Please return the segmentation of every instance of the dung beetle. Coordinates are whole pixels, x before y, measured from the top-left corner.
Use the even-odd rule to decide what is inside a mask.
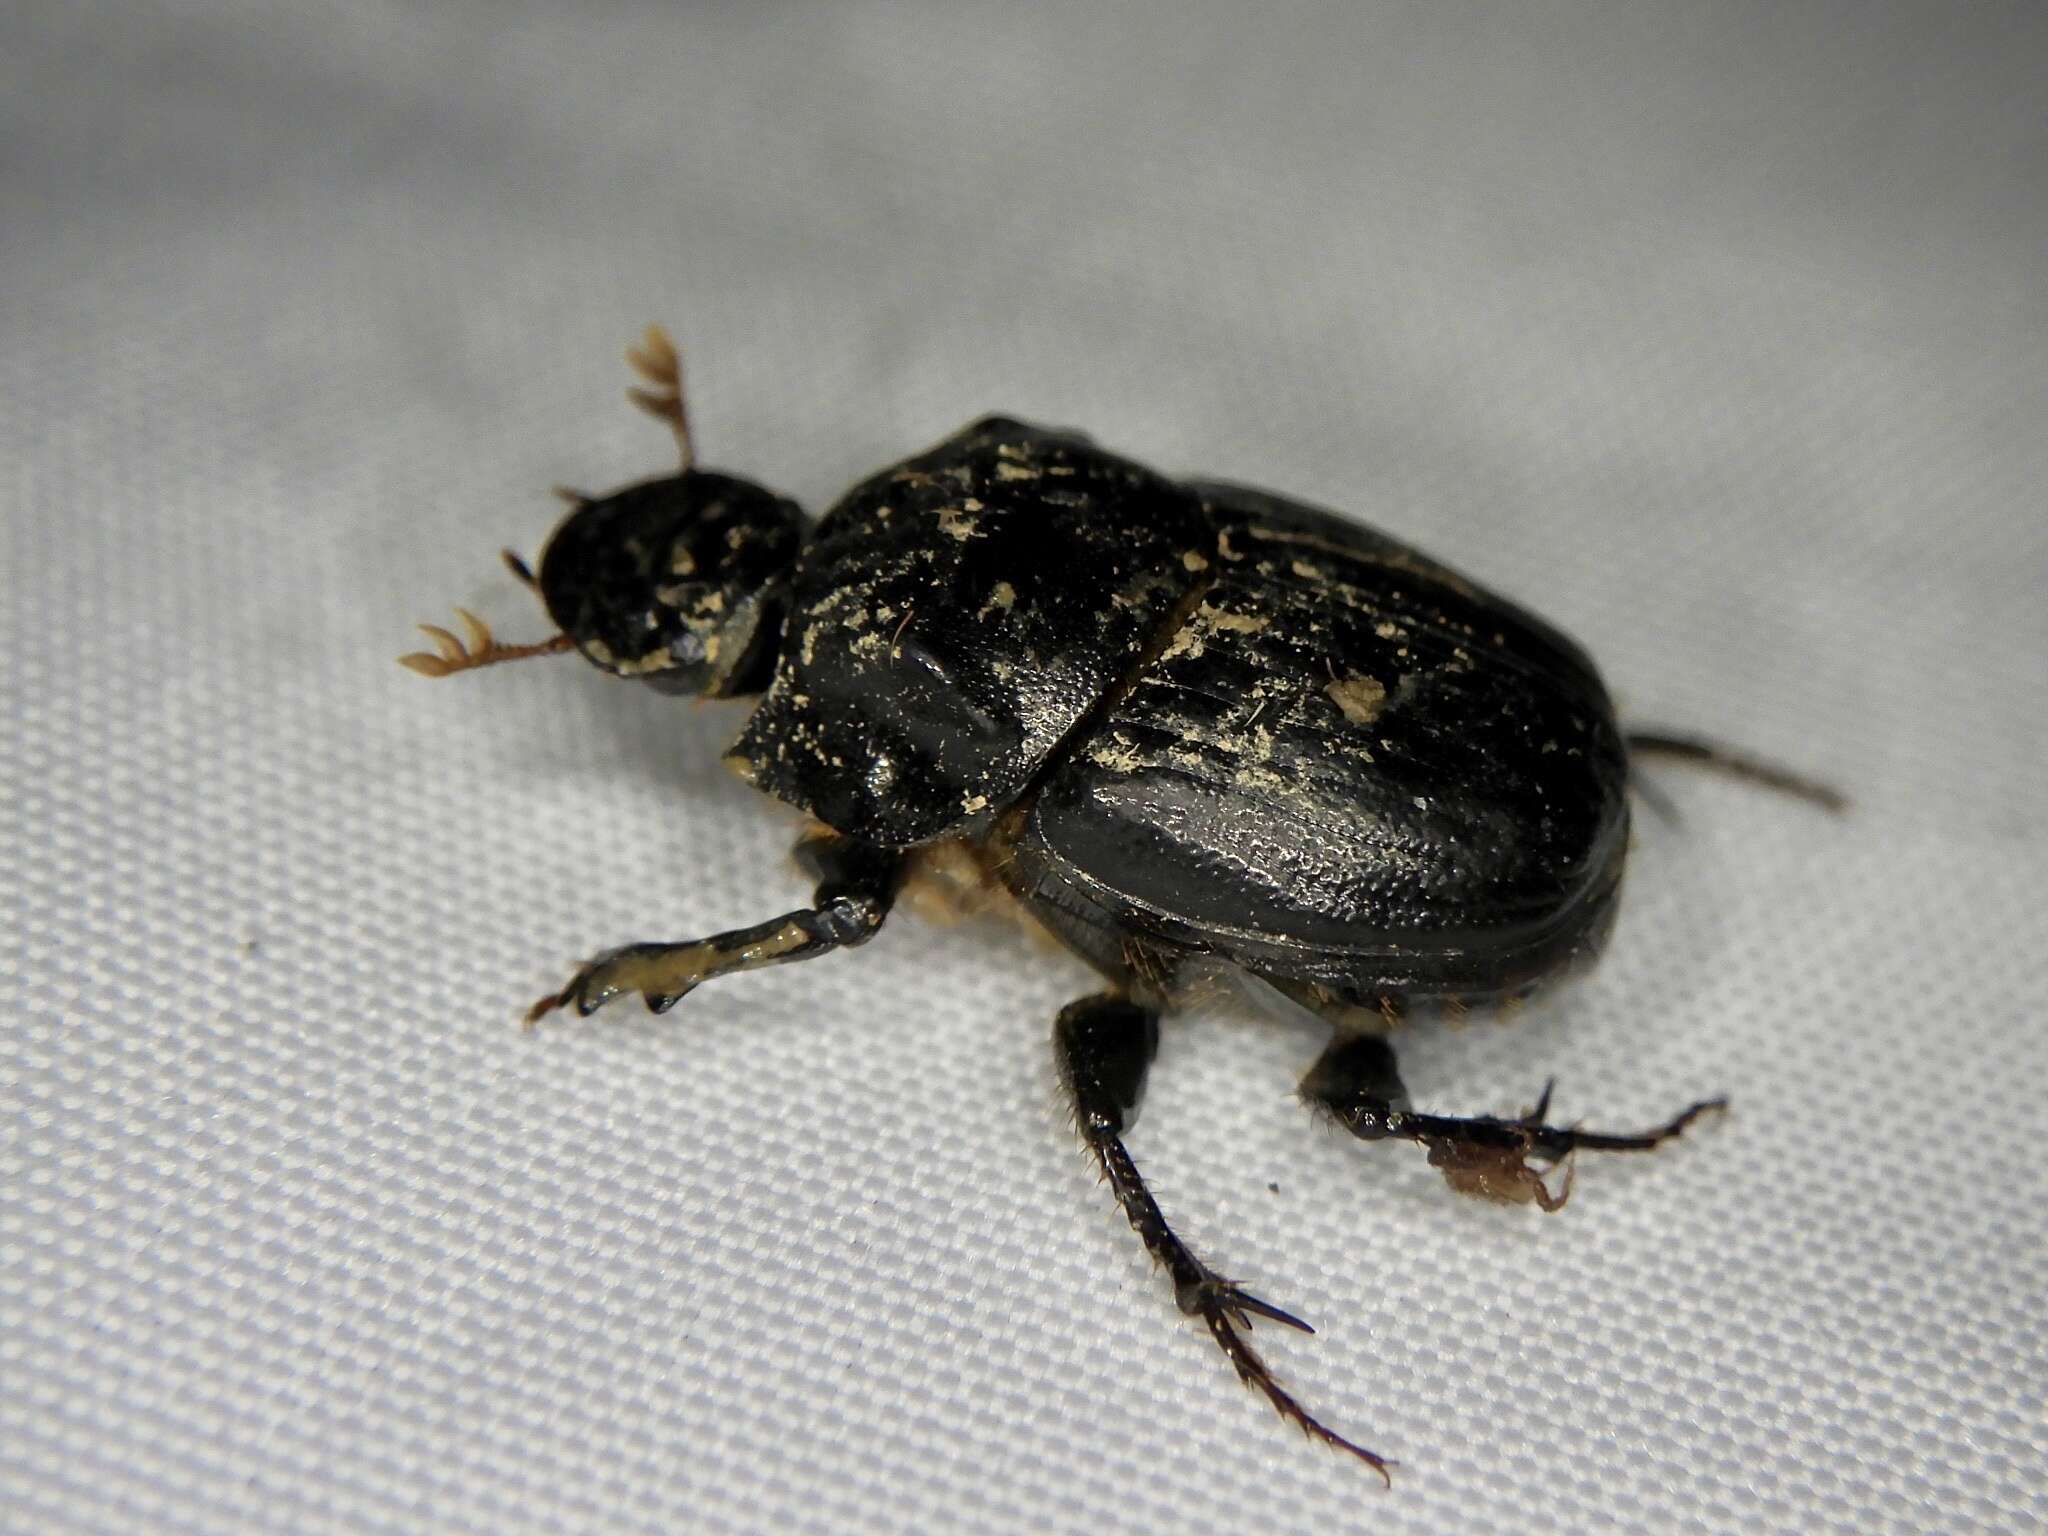
[[[538,645],[502,646],[467,612],[468,641],[426,625],[438,649],[402,659],[429,676],[571,648],[603,670],[669,692],[759,699],[726,762],[755,786],[815,818],[796,853],[817,882],[813,905],[705,939],[633,944],[603,954],[530,1009],[528,1023],[564,1006],[584,1015],[630,991],[659,1014],[710,978],[859,945],[877,933],[906,885],[977,881],[1091,965],[1107,985],[1058,1014],[1053,1048],[1079,1131],[1130,1224],[1241,1377],[1301,1430],[1386,1474],[1390,1462],[1322,1424],[1282,1387],[1245,1338],[1254,1318],[1312,1331],[1213,1270],[1173,1233],[1124,1146],[1165,1013],[1224,979],[1269,1008],[1327,1019],[1333,1038],[1300,1085],[1304,1101],[1362,1139],[1417,1142],[1455,1191],[1555,1211],[1570,1191],[1543,1176],[1577,1152],[1650,1150],[1725,1102],[1705,1098],[1650,1131],[1624,1135],[1547,1123],[1549,1090],[1522,1116],[1448,1117],[1412,1108],[1386,1034],[1402,1018],[1510,1002],[1593,959],[1612,925],[1627,851],[1631,765],[1646,754],[1680,755],[1838,809],[1834,792],[1752,759],[1686,737],[1623,733],[1594,663],[1559,630],[1410,546],[1329,512],[1238,484],[1170,480],[1073,432],[991,416],[857,485],[813,525],[791,501],[747,480],[694,467],[676,348],[657,327],[627,357],[649,384],[632,396],[675,432],[681,472],[573,503],[534,572],[508,553],[559,631]]]

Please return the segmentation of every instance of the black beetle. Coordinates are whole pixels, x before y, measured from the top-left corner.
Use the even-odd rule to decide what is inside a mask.
[[[1640,1135],[1545,1124],[1549,1091],[1522,1117],[1444,1117],[1411,1109],[1385,1030],[1403,1015],[1511,1001],[1594,957],[1612,924],[1628,842],[1630,757],[1657,751],[1704,761],[1836,809],[1839,796],[1780,770],[1683,737],[1622,734],[1598,672],[1580,647],[1546,623],[1410,547],[1333,514],[1243,486],[1168,480],[1073,433],[991,416],[857,486],[810,529],[794,504],[748,481],[694,468],[676,350],[657,327],[628,358],[653,386],[632,395],[676,432],[682,472],[573,504],[533,575],[508,553],[561,632],[540,645],[503,647],[467,612],[468,642],[426,625],[439,650],[402,659],[429,676],[572,647],[606,671],[679,693],[761,697],[728,760],[743,777],[822,823],[797,848],[818,883],[813,906],[699,941],[633,944],[600,956],[528,1013],[594,1009],[628,991],[661,1013],[706,979],[866,942],[909,880],[968,868],[1105,976],[1109,987],[1060,1013],[1054,1044],[1080,1132],[1134,1229],[1236,1368],[1286,1419],[1386,1474],[1389,1462],[1324,1426],[1283,1389],[1243,1337],[1254,1316],[1310,1331],[1209,1268],[1170,1229],[1121,1141],[1157,1046],[1159,1016],[1222,975],[1266,1003],[1329,1019],[1333,1040],[1303,1081],[1302,1098],[1364,1140],[1410,1139],[1457,1191],[1554,1210],[1566,1200],[1540,1173],[1579,1150],[1649,1150],[1724,1102],[1709,1098]]]

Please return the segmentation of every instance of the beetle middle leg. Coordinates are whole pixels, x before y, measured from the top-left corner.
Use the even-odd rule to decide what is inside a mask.
[[[631,944],[604,954],[581,969],[562,990],[537,1000],[525,1017],[529,1026],[556,1008],[570,1007],[585,1017],[624,992],[639,991],[651,1012],[664,1013],[700,983],[726,974],[796,960],[863,943],[881,928],[902,882],[903,855],[830,834],[804,839],[796,849],[798,860],[818,881],[812,906],[789,912],[766,922],[696,940]]]
[[[1313,1333],[1304,1321],[1261,1300],[1206,1266],[1172,1231],[1122,1142],[1122,1133],[1135,1110],[1158,1042],[1158,1010],[1108,992],[1069,1005],[1058,1017],[1054,1034],[1060,1074],[1072,1101],[1077,1126],[1129,1222],[1173,1282],[1180,1311],[1200,1319],[1246,1384],[1260,1391],[1279,1413],[1312,1437],[1357,1456],[1385,1478],[1392,1463],[1336,1433],[1307,1412],[1280,1384],[1243,1336],[1256,1317]]]
[[[1301,1097],[1313,1107],[1326,1111],[1360,1140],[1408,1139],[1426,1147],[1429,1161],[1458,1192],[1507,1203],[1534,1203],[1547,1212],[1562,1208],[1570,1194],[1570,1172],[1554,1192],[1531,1160],[1550,1168],[1579,1151],[1648,1151],[1677,1136],[1702,1115],[1726,1109],[1724,1097],[1698,1101],[1657,1129],[1641,1133],[1598,1132],[1544,1123],[1550,1096],[1548,1084],[1532,1110],[1517,1118],[1440,1116],[1413,1111],[1390,1044],[1378,1035],[1339,1033],[1301,1083]]]

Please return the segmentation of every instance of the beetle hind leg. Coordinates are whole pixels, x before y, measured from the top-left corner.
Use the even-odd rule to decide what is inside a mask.
[[[1429,1161],[1457,1192],[1505,1203],[1535,1204],[1547,1212],[1561,1208],[1570,1196],[1572,1173],[1569,1161],[1579,1151],[1649,1151],[1678,1136],[1702,1116],[1727,1109],[1725,1097],[1698,1101],[1659,1127],[1640,1133],[1609,1133],[1546,1123],[1552,1085],[1546,1085],[1535,1107],[1519,1117],[1450,1117],[1417,1112],[1411,1108],[1390,1044],[1378,1035],[1339,1034],[1301,1083],[1303,1101],[1327,1113],[1360,1140],[1408,1139],[1425,1147]],[[1553,1190],[1543,1175],[1562,1161],[1568,1164],[1559,1188]]]
[[[1829,813],[1840,813],[1849,808],[1849,801],[1841,791],[1775,763],[1702,738],[1651,731],[1632,731],[1625,736],[1631,759],[1660,756],[1701,766],[1743,781],[1799,799]],[[1634,786],[1642,793],[1643,781],[1638,778]]]
[[[1261,1300],[1209,1268],[1174,1234],[1125,1147],[1121,1136],[1136,1106],[1158,1042],[1158,1011],[1109,992],[1070,1004],[1059,1016],[1054,1033],[1058,1063],[1082,1137],[1129,1222],[1153,1257],[1169,1274],[1181,1312],[1200,1319],[1245,1384],[1259,1391],[1277,1411],[1310,1437],[1359,1458],[1386,1480],[1392,1463],[1324,1426],[1283,1387],[1244,1337],[1257,1317],[1313,1333],[1306,1322]]]
[[[701,983],[722,975],[800,959],[865,942],[880,929],[900,886],[903,860],[899,853],[828,835],[807,839],[798,845],[797,857],[819,880],[812,905],[751,926],[696,940],[631,944],[602,955],[579,970],[565,987],[536,1001],[525,1016],[529,1027],[557,1008],[570,1008],[585,1017],[624,992],[640,992],[649,1010],[662,1014]]]

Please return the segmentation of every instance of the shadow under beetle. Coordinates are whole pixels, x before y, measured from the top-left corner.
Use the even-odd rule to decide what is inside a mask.
[[[1709,763],[1836,810],[1839,796],[1781,770],[1687,738],[1622,734],[1596,668],[1574,641],[1411,547],[1330,513],[1241,485],[1171,481],[1074,433],[991,416],[861,483],[812,526],[793,503],[749,481],[694,467],[676,350],[657,327],[627,357],[650,385],[632,397],[672,427],[683,454],[680,473],[573,503],[533,573],[508,553],[560,632],[539,645],[502,646],[467,612],[468,641],[425,625],[438,650],[402,659],[428,676],[572,648],[605,671],[672,693],[760,698],[727,761],[741,776],[821,823],[797,848],[817,883],[813,906],[698,941],[632,944],[600,956],[528,1013],[590,1012],[628,991],[662,1013],[706,979],[865,943],[936,849],[964,862],[1104,976],[1108,989],[1067,1006],[1054,1024],[1055,1054],[1080,1132],[1131,1225],[1242,1378],[1303,1431],[1386,1474],[1390,1462],[1325,1426],[1281,1386],[1245,1338],[1254,1318],[1312,1330],[1215,1272],[1174,1235],[1124,1146],[1165,1012],[1223,975],[1267,1003],[1327,1018],[1333,1040],[1300,1085],[1303,1099],[1362,1139],[1415,1141],[1456,1191],[1555,1211],[1570,1193],[1542,1176],[1578,1150],[1647,1151],[1725,1102],[1704,1099],[1651,1131],[1620,1135],[1546,1123],[1549,1092],[1519,1118],[1438,1116],[1412,1109],[1385,1032],[1405,1014],[1506,1002],[1594,957],[1611,928],[1628,842],[1631,757],[1660,752]]]

